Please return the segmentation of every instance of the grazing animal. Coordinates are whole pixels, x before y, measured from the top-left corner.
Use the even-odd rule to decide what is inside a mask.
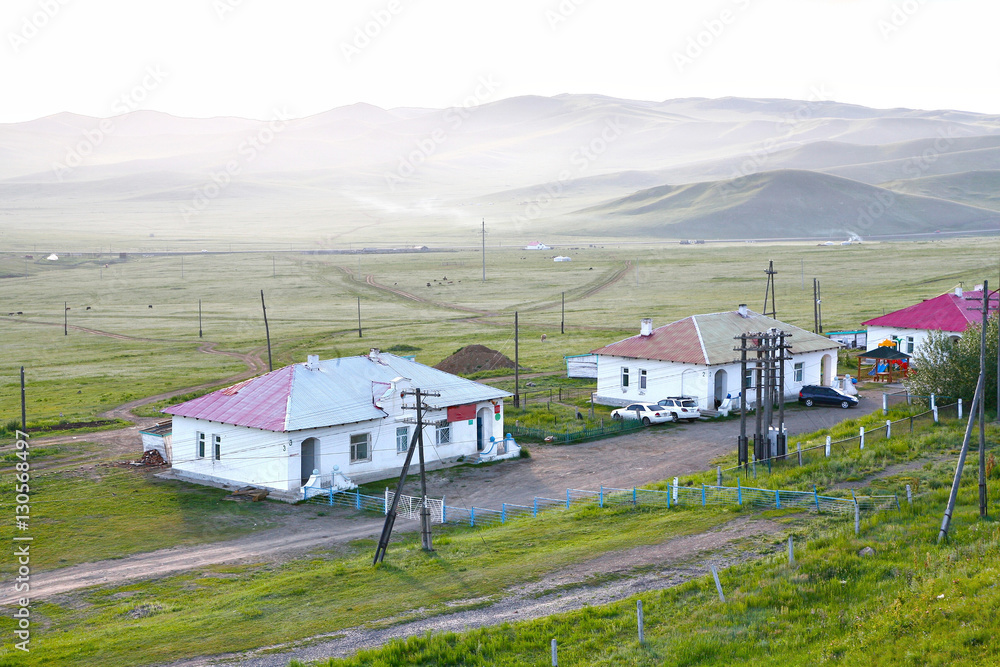
[[[151,305],[148,305],[148,308],[151,309],[153,308],[153,305],[149,304]]]
[[[427,287],[431,287],[431,283],[429,281],[426,285]]]
[[[88,311],[92,309],[90,308],[92,307],[88,306],[84,309],[87,310],[88,310]]]
[[[581,420],[585,419],[584,418],[583,414],[578,410],[576,412],[576,419]]]
[[[23,312],[21,311],[17,311],[16,315],[23,315]]]
[[[541,333],[541,341],[545,341],[547,337],[547,335],[543,333],[542,335]]]

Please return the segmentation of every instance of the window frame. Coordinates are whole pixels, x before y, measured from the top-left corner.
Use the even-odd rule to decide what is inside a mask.
[[[397,454],[403,454],[408,453],[410,436],[408,426],[396,426],[396,450]],[[403,446],[404,447],[400,448],[401,441],[400,438],[401,434],[403,438],[402,442]]]
[[[366,431],[349,434],[349,459],[350,463],[357,463],[368,462],[372,460],[371,431]],[[365,457],[358,456],[358,448],[362,443],[354,441],[359,437],[364,438]]]
[[[200,431],[196,431],[196,458],[201,459],[205,459],[206,441],[206,436],[205,432]]]
[[[803,382],[804,374],[804,362],[795,362],[793,366],[793,381],[799,383]]]
[[[647,388],[647,369],[639,369],[639,387],[640,391],[645,391]]]
[[[623,366],[621,369],[620,382],[622,389],[628,389],[630,385],[629,384],[629,367]]]
[[[444,422],[436,425],[435,434],[435,442],[437,446],[452,444],[451,422]]]
[[[221,461],[221,447],[222,439],[220,434],[212,434],[213,452],[213,460],[217,461]]]

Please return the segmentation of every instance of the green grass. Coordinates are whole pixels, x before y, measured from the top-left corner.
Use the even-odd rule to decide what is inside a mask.
[[[583,353],[637,332],[639,318],[650,316],[657,326],[695,313],[728,310],[743,302],[759,310],[764,291],[763,268],[773,259],[777,269],[778,315],[781,320],[812,329],[811,277],[822,279],[825,330],[858,328],[860,321],[950,289],[960,281],[971,284],[996,277],[995,238],[821,248],[809,245],[714,245],[692,249],[670,245],[578,248],[572,262],[556,266],[546,257],[513,249],[490,249],[487,282],[481,282],[478,252],[364,256],[360,271],[381,283],[430,300],[426,304],[392,295],[359,281],[340,268],[357,273],[357,256],[279,254],[274,277],[270,253],[187,255],[182,278],[179,257],[133,256],[103,269],[105,260],[66,257],[58,262],[33,262],[28,278],[0,278],[0,300],[23,316],[0,314],[0,422],[19,417],[19,368],[25,365],[29,421],[62,417],[82,421],[128,400],[193,386],[241,372],[246,367],[236,358],[199,351],[200,346],[213,341],[218,351],[263,351],[265,342],[259,290],[265,290],[275,366],[301,360],[310,352],[326,357],[362,353],[372,346],[415,353],[418,361],[433,365],[464,345],[479,342],[514,358],[513,313],[520,312],[520,364],[536,371],[564,371],[563,355]],[[25,264],[20,254],[0,256],[0,275],[20,276]],[[63,335],[63,303],[69,303],[68,324],[130,337],[114,339],[75,329]],[[629,261],[634,265],[615,286],[589,293]],[[566,292],[566,334],[559,334],[561,295]],[[357,297],[361,298],[364,338],[357,338]],[[460,308],[488,310],[499,314],[482,318]],[[198,337],[198,300],[202,302],[202,337]],[[899,280],[919,264],[919,277]]]

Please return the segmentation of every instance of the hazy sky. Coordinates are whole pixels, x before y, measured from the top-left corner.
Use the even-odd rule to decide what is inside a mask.
[[[300,117],[361,101],[384,107],[413,106],[441,107],[529,94],[590,93],[649,100],[696,96],[743,96],[828,99],[877,107],[951,108],[1000,114],[1000,52],[996,47],[1000,2],[994,0],[412,0],[4,0],[0,9],[0,122],[16,122],[65,111],[105,117],[142,107],[185,116],[234,115],[269,119],[278,110]]]

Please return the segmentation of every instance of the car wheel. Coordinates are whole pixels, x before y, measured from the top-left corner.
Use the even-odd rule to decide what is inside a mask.
[[[845,400],[840,404],[843,409],[848,409],[850,406],[850,402],[849,402]]]
[[[647,417],[643,417],[642,420],[643,425],[645,426],[649,426],[650,424],[651,423],[649,418]]]
[[[805,399],[804,404],[808,407],[812,407],[814,404],[813,400],[811,399]]]
[[[674,423],[678,422],[680,420],[679,419],[676,413],[671,413],[670,417],[670,421]]]
[[[615,420],[621,420],[622,418],[623,417],[619,414],[612,414],[611,417]]]

